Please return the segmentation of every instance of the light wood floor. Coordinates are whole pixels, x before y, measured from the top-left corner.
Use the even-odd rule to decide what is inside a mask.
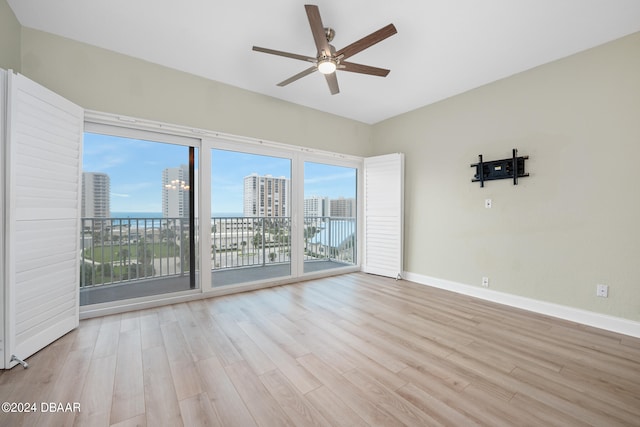
[[[81,403],[81,413],[0,414],[1,426],[181,426],[219,425],[226,426],[389,426],[400,425],[427,426],[507,426],[640,425],[640,340],[541,316],[415,284],[362,274],[351,274],[246,293],[83,321],[80,327],[29,359],[30,368],[16,367],[0,374],[1,401]]]

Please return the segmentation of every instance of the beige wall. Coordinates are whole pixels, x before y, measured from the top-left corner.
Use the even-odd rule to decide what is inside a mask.
[[[126,115],[244,136],[356,155],[368,155],[371,148],[371,129],[369,125],[293,104],[192,75],[32,29],[22,28],[22,73],[30,78],[87,109]],[[319,133],[318,129],[331,129],[331,139]]]
[[[14,14],[8,5],[5,0],[0,0],[0,68],[7,69],[12,69],[16,71],[20,71],[20,41],[21,27]]]
[[[640,320],[640,32],[622,39],[500,81],[374,125],[374,150],[378,154],[400,151],[406,153],[405,271],[464,284],[480,286],[482,276],[490,277],[490,289],[633,320]],[[516,187],[509,180],[488,182],[484,188],[471,181],[474,171],[470,166],[482,153],[487,161],[510,157],[512,147],[531,158],[526,163],[531,176],[520,180]],[[595,298],[596,283],[609,284],[609,299]],[[484,209],[485,198],[492,198],[493,209]]]

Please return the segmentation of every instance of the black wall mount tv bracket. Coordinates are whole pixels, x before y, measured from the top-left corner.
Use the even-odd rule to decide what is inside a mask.
[[[526,156],[517,157],[517,149],[514,148],[512,158],[490,161],[485,162],[482,155],[479,155],[479,163],[469,165],[476,168],[476,172],[471,182],[480,182],[481,187],[484,187],[484,181],[504,179],[513,179],[513,184],[517,186],[518,178],[524,177],[528,177],[530,174],[525,172],[525,161],[530,157]]]

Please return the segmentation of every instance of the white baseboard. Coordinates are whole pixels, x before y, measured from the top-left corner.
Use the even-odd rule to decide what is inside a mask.
[[[640,322],[630,320],[570,307],[496,291],[479,287],[413,273],[405,272],[403,276],[406,280],[420,284],[450,291],[505,305],[586,325],[622,334],[640,338]]]

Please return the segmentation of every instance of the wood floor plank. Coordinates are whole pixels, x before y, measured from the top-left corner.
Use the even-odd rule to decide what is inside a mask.
[[[564,427],[569,426],[594,426],[594,424],[588,420],[580,420],[553,406],[548,405],[525,394],[516,393],[510,403],[512,405],[520,411],[522,415],[522,419],[542,420],[542,424],[533,424],[536,425]]]
[[[97,319],[90,319],[90,321],[86,323],[83,322],[83,327],[72,332],[75,337],[71,349],[72,351],[90,348],[92,352],[100,331],[100,326],[102,322],[101,318]]]
[[[198,310],[193,315],[203,331],[205,331],[204,336],[210,347],[223,364],[228,365],[244,360],[242,356],[215,320],[213,319],[208,310]]]
[[[553,388],[549,387],[540,388],[536,387],[534,383],[526,381],[521,381],[511,375],[505,374],[481,360],[473,360],[471,355],[456,354],[448,357],[448,359],[456,359],[481,375],[492,378],[507,389],[512,390],[514,394],[518,393],[523,394],[545,405],[559,409],[565,414],[577,420],[595,420],[601,425],[607,425],[607,417],[595,410],[585,408],[576,402],[577,395],[565,395],[557,394]],[[615,426],[616,420],[610,418],[608,422]]]
[[[271,320],[272,316],[276,316],[280,313],[273,313],[267,316],[259,316],[254,324],[259,327],[261,332],[265,334],[269,339],[277,344],[277,346],[287,353],[287,354],[295,359],[310,352],[309,348],[300,341],[294,339]]]
[[[339,340],[345,344],[351,347],[353,351],[357,351],[370,358],[387,369],[393,372],[398,372],[408,366],[396,356],[386,352],[366,341],[358,336],[343,329],[339,326],[327,321],[325,319],[314,316],[310,316],[305,320],[311,321],[314,325],[328,333],[334,338]]]
[[[529,414],[525,417],[511,405],[505,405],[500,396],[496,396],[475,385],[470,385],[464,389],[458,397],[468,403],[465,406],[473,417],[481,422],[481,424],[496,427],[502,426],[506,427],[532,425],[546,425],[545,421],[541,419],[533,414]]]
[[[111,321],[103,322],[99,330],[98,336],[97,336],[92,357],[95,358],[101,358],[115,355],[117,351],[121,325],[120,316],[112,317]]]
[[[158,346],[163,346],[164,342],[161,330],[159,324],[154,328],[141,328],[141,338],[142,350]]]
[[[420,370],[412,368],[408,368],[400,374],[408,381],[411,387],[404,387],[398,391],[399,394],[412,396],[412,401],[416,404],[420,397],[424,398],[428,396],[426,401],[419,406],[433,407],[434,414],[438,414],[436,418],[447,423],[453,422],[458,423],[464,419],[466,423],[471,423],[476,424],[481,422],[474,414],[478,406],[475,402],[466,402],[465,406],[457,405],[465,388],[454,387],[449,383],[441,381],[431,373],[427,366],[424,370]]]
[[[250,427],[256,425],[244,402],[217,357],[213,357],[208,359],[195,362],[203,385],[204,390],[211,401],[212,406],[224,426],[235,427]]]
[[[327,426],[331,425],[317,409],[309,403],[306,399],[287,379],[279,370],[274,370],[261,375],[260,379],[270,393],[293,422],[297,426]]]
[[[40,396],[41,400],[38,404],[45,402],[59,402],[65,404],[78,402],[81,407],[83,402],[82,395],[82,391],[89,369],[92,360],[91,357],[93,348],[84,348],[81,350],[73,350],[68,353],[63,363],[60,367],[61,370],[52,389],[49,392],[47,396]],[[25,425],[46,426],[51,426],[72,425],[77,413],[73,412],[57,412],[53,413],[40,411],[37,417],[31,417],[25,418]]]
[[[419,408],[432,420],[426,425],[441,426],[476,426],[480,425],[477,420],[468,417],[463,413],[450,406],[446,403],[422,389],[417,387],[413,383],[408,383],[397,391],[398,395],[418,408]]]
[[[320,384],[314,376],[296,362],[297,361],[287,353],[276,343],[271,340],[254,324],[250,322],[240,322],[239,326],[270,359],[301,393],[306,393],[320,386]]]
[[[341,398],[334,393],[325,385],[306,394],[305,397],[328,422],[337,427],[342,426],[361,427],[365,427],[369,426],[359,415],[343,402]]]
[[[154,329],[159,328],[159,323],[160,323],[157,311],[157,309],[146,309],[139,311],[133,313],[137,313],[140,320],[140,329],[144,330],[147,329]]]
[[[323,331],[311,323],[304,320],[300,320],[295,324],[299,332],[291,331],[292,335],[296,336],[298,340],[304,343],[311,350],[314,355],[337,371],[342,374],[356,368],[356,367],[374,378],[389,388],[395,390],[403,385],[407,382],[394,373],[359,352],[354,352],[352,348],[343,342],[335,340],[331,335]]]
[[[305,317],[310,312],[309,309],[299,302],[296,298],[292,288],[281,287],[268,288],[268,292],[269,299],[277,305],[278,309],[276,312],[292,319],[300,319]]]
[[[541,371],[531,372],[521,368],[516,368],[511,374],[512,377],[537,388],[542,389],[551,393],[559,399],[564,399],[576,405],[580,414],[579,418],[588,418],[599,424],[612,426],[619,425],[629,425],[636,421],[640,421],[637,416],[611,404],[603,402],[598,398],[589,400],[588,406],[583,398],[583,391],[574,389],[562,382],[562,378],[557,374],[555,378],[551,375],[546,375]]]
[[[224,368],[227,374],[244,401],[248,409],[259,426],[268,427],[295,426],[295,424],[286,414],[284,410],[264,386],[258,377],[246,362],[240,362],[236,364],[227,366]]]
[[[126,332],[131,330],[140,329],[141,327],[141,319],[140,312],[129,312],[121,314],[121,319],[120,323],[121,325],[120,332]]]
[[[211,406],[211,401],[206,393],[201,393],[180,401],[180,410],[185,426],[224,426]]]
[[[111,424],[111,426],[109,427],[147,427],[146,418],[144,415],[140,415],[129,419],[127,419],[115,424]]]
[[[564,383],[569,384],[578,389],[584,390],[584,394],[608,402],[614,406],[619,407],[640,417],[640,392],[627,389],[613,379],[590,371],[578,370],[568,367],[562,370],[559,375]]]
[[[104,357],[93,359],[88,370],[81,396],[82,400],[82,405],[80,405],[80,411],[75,415],[74,426],[109,426],[114,384],[117,356],[112,356]]]
[[[163,339],[163,345],[166,351],[167,357],[170,362],[188,362],[193,361],[191,352],[183,334],[178,321],[164,322],[160,327]]]
[[[193,313],[188,305],[184,304],[183,306],[188,309],[183,311],[179,317],[178,323],[191,355],[191,359],[195,361],[200,360],[208,359],[216,354],[206,337],[206,333],[201,327],[200,323],[196,319]]]
[[[344,348],[338,345],[332,340],[327,340],[326,335],[307,322],[303,324],[304,320],[300,319],[295,323],[290,319],[282,315],[272,315],[268,318],[281,329],[287,332],[287,334],[297,341],[301,343],[313,353],[322,360],[329,361],[337,371],[342,373],[355,368],[357,366],[345,357],[340,351]]]
[[[366,422],[371,425],[398,426],[404,424],[382,408],[365,393],[346,379],[346,378],[335,371],[328,365],[324,363],[313,354],[309,354],[300,358],[299,361],[304,366],[326,386],[334,392],[337,396]]]
[[[403,399],[398,395],[381,384],[357,369],[345,373],[344,377],[357,387],[379,408],[383,409],[405,425],[428,425],[432,422],[432,418],[410,402]]]
[[[180,401],[189,398],[200,395],[203,391],[203,387],[200,376],[197,370],[196,365],[193,361],[175,361],[169,363],[170,368],[177,399]]]
[[[167,323],[176,322],[177,320],[174,309],[172,305],[168,305],[166,306],[162,306],[155,309],[158,319],[158,323],[161,325]]]
[[[141,329],[131,329],[120,333],[117,355],[117,363],[114,382],[113,393],[113,397],[110,420],[112,424],[118,423],[145,413],[144,385],[143,376],[139,374],[143,371],[141,333]]]
[[[245,361],[251,366],[255,373],[259,375],[277,368],[276,366],[250,337],[239,327],[237,322],[230,317],[223,314],[213,316],[217,325],[219,325],[229,341],[233,344],[235,348],[243,359],[237,363]],[[247,321],[246,315],[240,321]]]
[[[156,346],[143,350],[143,367],[146,416],[147,424],[151,426],[168,425],[179,427],[183,425],[178,400],[175,391],[167,355],[164,347],[160,346]]]

